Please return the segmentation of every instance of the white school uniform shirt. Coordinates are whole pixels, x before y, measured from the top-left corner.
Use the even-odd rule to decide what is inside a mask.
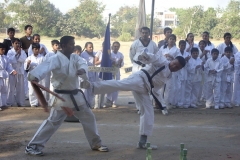
[[[81,53],[80,57],[81,57],[86,60],[86,61],[89,67],[90,66],[95,66],[94,63],[94,57],[92,57],[96,55],[95,51],[94,53],[93,51],[93,56],[91,56],[85,51]],[[88,72],[88,77],[91,78],[96,78],[96,72]]]
[[[97,51],[95,57],[98,57],[100,62],[101,62],[101,61],[102,59],[102,53],[103,55],[102,50],[98,50],[100,51]],[[101,63],[98,65],[96,65],[96,67],[100,67],[101,65]]]
[[[211,58],[209,58],[206,62],[204,66],[205,70],[206,70],[207,78],[206,77],[207,81],[207,82],[211,82],[210,81],[214,83],[215,79],[217,81],[215,82],[220,82],[221,80],[221,76],[223,69],[222,63],[221,63],[219,58],[218,58],[215,60],[214,60]],[[214,74],[210,73],[209,74],[209,70],[213,70],[213,69],[217,71],[218,72]]]
[[[176,72],[177,79],[180,80],[187,80],[188,78],[187,69],[187,65],[184,66],[186,67],[184,67],[180,70]],[[184,58],[188,57],[190,55],[189,52],[184,51],[183,55],[180,51],[179,49],[178,52],[177,56],[180,56]]]
[[[45,59],[44,56],[43,56],[40,54],[39,54],[36,56],[35,57],[33,53],[31,56],[27,57],[27,58],[24,63],[24,69],[27,70],[31,71],[32,70],[37,66],[42,63]],[[31,62],[29,66],[27,68],[27,64],[28,60],[31,60]]]
[[[115,66],[119,68],[123,67],[124,63],[124,57],[122,53],[120,52],[114,53],[112,50],[111,55],[111,60],[116,62],[117,65],[121,59],[122,61],[122,63],[117,66]],[[119,76],[120,79],[120,71],[118,68],[118,73],[115,75]]]
[[[88,66],[85,60],[78,55],[74,53],[70,55],[70,59],[68,59],[65,55],[60,52],[57,52],[57,53],[37,66],[36,68],[29,72],[29,80],[33,80],[36,77],[39,81],[43,79],[50,71],[52,74],[51,82],[54,89],[63,90],[71,90],[78,89],[80,85],[79,84],[78,76],[76,74],[78,69],[84,69],[87,73],[88,67]],[[52,97],[50,101],[49,105],[55,107],[55,109],[60,110],[61,110],[61,106],[69,107],[70,108],[74,108],[74,106],[70,97],[69,94],[60,94],[58,95],[65,99],[65,101],[64,102],[53,96]],[[82,95],[79,91],[78,94],[74,95],[74,97],[78,106],[84,105],[85,104],[85,100],[84,100]]]
[[[187,66],[188,74],[188,79],[192,82],[197,82],[202,81],[202,74],[203,70],[202,67],[201,67],[197,69],[196,70],[196,66],[201,65],[202,65],[202,60],[198,57],[195,59],[191,57],[188,62]]]
[[[24,74],[25,72],[24,67],[24,63],[27,57],[27,56],[24,50],[21,49],[21,53],[20,56],[17,56],[17,53],[13,47],[12,49],[8,51],[7,56],[9,60],[9,64],[10,62],[13,68],[17,73],[18,74]]]
[[[186,52],[188,51],[186,51],[189,47],[190,46],[188,42],[186,40],[186,46],[185,50]],[[194,43],[193,45],[193,49],[194,48],[198,48],[198,44]],[[190,50],[188,52],[191,53],[191,49],[192,49],[191,47]]]
[[[49,51],[48,50],[44,44],[39,43],[40,45],[40,49],[39,49],[40,51],[43,47],[46,53],[45,55],[47,55]],[[32,48],[32,44],[31,44],[28,50],[28,56],[31,56],[33,53]],[[44,56],[44,53],[38,53],[40,54]]]
[[[167,54],[170,54],[173,58],[177,57],[178,53],[178,48],[174,45],[170,50],[168,46],[165,48],[164,47],[166,46],[162,46],[159,51],[163,56]],[[171,61],[172,60],[167,58],[167,60]]]
[[[151,40],[149,42],[147,45],[144,45],[140,39],[136,39],[138,40],[135,40],[131,46],[129,55],[130,57],[130,59],[134,66],[135,65],[139,66],[133,62],[133,60],[136,61],[138,61],[138,56],[141,55],[142,52],[143,54],[144,50],[147,50],[148,53],[151,53],[156,54],[158,51],[159,50],[156,44],[156,43]]]
[[[226,47],[230,47],[230,45],[228,46],[224,43],[219,44],[216,48],[219,50],[219,56],[221,59],[222,55],[223,53],[224,55],[224,51]],[[233,45],[233,49],[232,47],[233,53],[234,54],[235,54],[239,51],[238,50],[234,44]]]
[[[221,80],[226,82],[230,82],[233,83],[234,77],[234,66],[231,64],[229,62],[230,59],[224,55],[220,60],[223,66],[223,72],[222,70]]]
[[[0,55],[0,78],[6,79],[7,77],[8,79],[8,75],[12,73],[14,70],[9,62],[8,58],[6,58],[8,57],[4,55]]]

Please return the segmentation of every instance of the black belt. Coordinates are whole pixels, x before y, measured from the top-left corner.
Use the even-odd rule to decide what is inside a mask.
[[[158,70],[154,72],[152,76],[150,76],[148,72],[146,70],[142,69],[140,70],[143,71],[146,75],[147,77],[151,87],[151,92],[150,92],[154,99],[157,104],[162,111],[163,109],[162,104],[161,103],[153,93],[152,90],[154,87],[153,83],[152,82],[152,78],[157,74],[162,71],[165,67],[165,66],[162,67],[158,69]]]
[[[74,105],[76,110],[79,111],[80,111],[77,104],[75,99],[74,96],[75,95],[79,92],[81,92],[83,96],[85,101],[86,101],[87,106],[90,107],[89,103],[88,103],[84,94],[82,90],[78,89],[70,90],[62,90],[54,89],[54,92],[61,94],[69,94],[72,101]]]
[[[146,65],[139,61],[134,61],[133,59],[133,62],[143,67],[147,66]]]

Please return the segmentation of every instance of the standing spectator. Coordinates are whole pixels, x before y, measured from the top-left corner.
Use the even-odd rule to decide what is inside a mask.
[[[15,37],[14,38],[15,34],[15,29],[13,28],[8,28],[7,30],[8,38],[4,39],[3,44],[7,47],[5,49],[5,53],[3,54],[7,55],[8,51],[13,48],[12,46],[12,42],[11,42]]]
[[[27,57],[25,51],[20,48],[20,40],[16,38],[12,39],[12,44],[13,48],[12,49],[8,51],[7,56],[9,60],[10,63],[15,71],[17,71],[17,75],[9,75],[8,89],[7,104],[8,106],[12,106],[16,100],[18,107],[24,106],[25,104],[25,97],[23,93],[24,93],[24,63]]]

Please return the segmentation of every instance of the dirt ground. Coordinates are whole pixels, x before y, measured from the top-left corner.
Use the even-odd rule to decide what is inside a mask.
[[[84,134],[83,129],[80,123],[68,122],[64,122],[58,130],[47,143],[45,148],[43,157],[37,157],[29,156],[24,154],[24,149],[44,119],[48,118],[48,114],[44,112],[41,108],[31,108],[27,107],[23,108],[12,107],[1,112],[0,113],[0,160],[30,160],[34,159],[59,160],[145,160],[146,150],[135,149],[139,138],[138,132],[139,128],[139,117],[133,104],[128,104],[128,102],[132,102],[133,98],[130,92],[120,92],[119,99],[119,108],[110,108],[97,110],[93,110],[96,117],[98,128],[104,145],[109,146],[110,152],[106,153],[91,151]],[[155,122],[153,134],[148,140],[153,144],[158,145],[158,150],[152,151],[153,160],[175,160],[179,159],[180,143],[184,143],[188,151],[187,160],[240,160],[240,108],[226,109],[219,110],[207,109],[201,107],[197,109],[173,109],[168,116],[164,116],[157,110],[155,110]]]

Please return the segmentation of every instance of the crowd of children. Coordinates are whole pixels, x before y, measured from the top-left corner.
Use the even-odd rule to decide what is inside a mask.
[[[24,29],[26,35],[19,39],[15,37],[15,29],[10,27],[7,31],[9,37],[5,39],[4,38],[3,43],[0,43],[0,56],[1,54],[0,65],[0,111],[7,107],[16,105],[19,107],[25,106],[25,100],[29,100],[30,106],[33,107],[38,107],[39,105],[38,101],[30,82],[28,82],[27,77],[27,73],[32,70],[38,65],[50,57],[57,53],[60,49],[59,40],[52,40],[51,42],[53,51],[49,51],[44,44],[40,43],[40,34],[35,34],[32,36],[33,27],[30,25],[26,25]],[[83,51],[80,45],[76,45],[74,49],[74,53],[80,56],[85,59],[88,66],[100,66],[101,62],[102,55],[102,51],[98,51],[97,54],[93,51],[93,42],[87,42]],[[118,51],[120,47],[120,42],[113,42],[113,49],[111,54],[112,60],[112,65],[119,68],[123,66],[123,54]],[[92,108],[102,108],[104,104],[102,99],[101,104],[95,101],[95,97],[90,91],[86,90],[84,93],[89,103]],[[52,89],[50,82],[51,73],[48,73],[43,80],[39,82],[39,83],[48,88]],[[88,76],[90,81],[94,82],[99,80],[99,76],[97,72],[88,72]],[[111,94],[107,95],[106,99],[110,101],[114,106],[118,96],[116,92]],[[45,97],[47,101],[51,99],[48,92],[43,92]],[[120,79],[120,72],[116,76],[117,79]]]
[[[173,74],[171,80],[168,81],[162,92],[163,99],[163,103],[166,103],[168,108],[188,108],[190,107],[195,108],[201,105],[205,105],[207,109],[212,107],[215,109],[230,108],[240,105],[239,95],[239,75],[240,53],[236,47],[231,41],[232,37],[230,33],[225,33],[223,37],[224,38],[224,42],[220,44],[215,48],[214,44],[209,41],[209,32],[203,32],[202,39],[198,44],[194,43],[194,35],[190,32],[185,40],[180,40],[178,44],[179,50],[176,46],[176,36],[172,33],[172,28],[164,28],[165,40],[159,42],[159,52],[156,54],[163,54],[169,61],[178,56],[184,57],[187,63],[185,67],[179,71]]]

